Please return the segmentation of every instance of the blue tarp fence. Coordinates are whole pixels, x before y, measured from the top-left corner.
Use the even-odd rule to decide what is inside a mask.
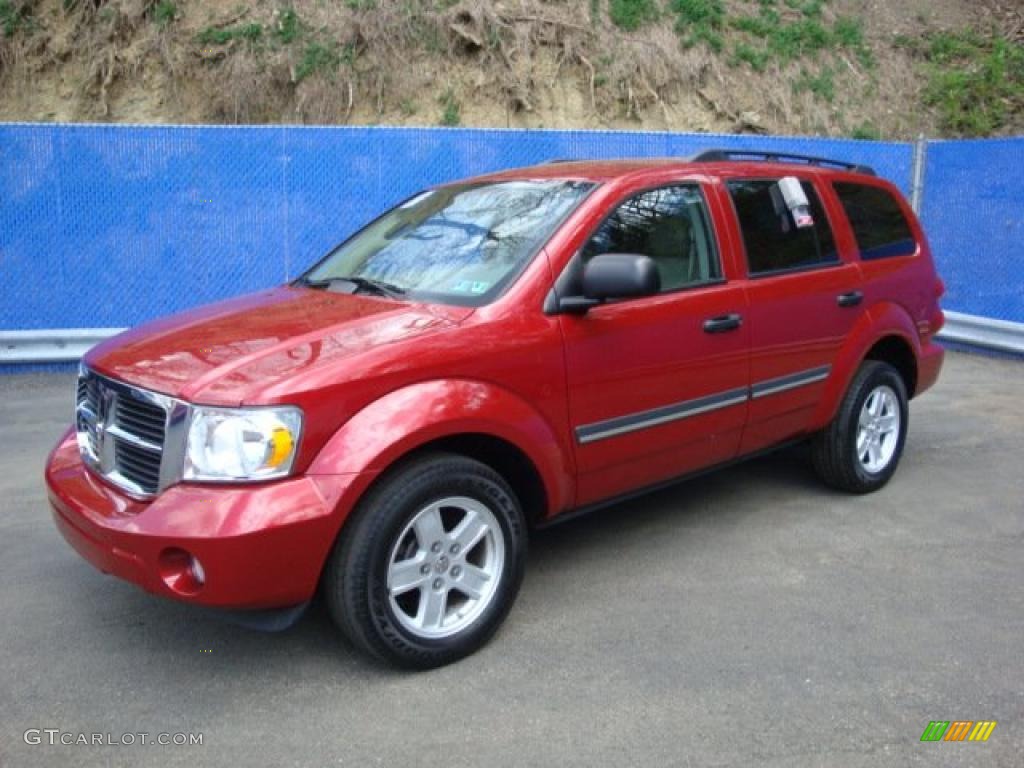
[[[143,126],[0,124],[0,330],[131,326],[169,312],[278,284],[300,273],[335,244],[390,205],[424,187],[459,177],[558,158],[681,156],[712,147],[777,149],[870,164],[909,194],[915,153],[912,144],[828,139],[630,132],[360,127],[251,126]],[[929,142],[921,213],[948,291],[945,308],[1005,320],[1024,321],[1024,266],[1018,250],[1024,231],[1024,143],[1023,139]]]

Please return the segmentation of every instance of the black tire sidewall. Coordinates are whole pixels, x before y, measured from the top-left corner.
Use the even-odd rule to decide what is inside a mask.
[[[364,634],[379,654],[402,665],[421,668],[448,663],[471,653],[487,642],[504,620],[518,592],[523,576],[526,551],[525,522],[517,499],[503,479],[487,467],[470,459],[452,456],[416,463],[387,482],[365,512],[379,523],[365,532],[365,567],[350,570],[346,578],[366,602]],[[420,509],[446,496],[467,496],[487,506],[501,527],[505,550],[500,582],[489,604],[471,626],[453,636],[442,638],[421,638],[409,632],[396,618],[387,587],[387,572],[391,553],[397,539]]]

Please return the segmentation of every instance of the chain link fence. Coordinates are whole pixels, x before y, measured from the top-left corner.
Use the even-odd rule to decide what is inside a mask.
[[[0,130],[0,331],[122,328],[203,303],[276,285],[301,272],[331,247],[388,206],[426,186],[470,175],[559,158],[686,156],[706,148],[765,149],[831,157],[870,165],[918,201],[948,293],[947,309],[1005,321],[1024,322],[1024,266],[1017,251],[1024,226],[1024,176],[1016,171],[1024,158],[1024,139],[913,144],[806,138],[636,132],[285,126],[133,126],[2,124]],[[38,333],[32,336],[39,360],[55,359]],[[65,344],[65,358],[74,358],[78,347]]]

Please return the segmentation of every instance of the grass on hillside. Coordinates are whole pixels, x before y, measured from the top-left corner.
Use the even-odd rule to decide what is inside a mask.
[[[764,71],[771,62],[789,63],[832,48],[851,50],[866,69],[874,66],[874,57],[866,43],[861,19],[840,16],[830,22],[825,19],[826,0],[758,0],[752,13],[729,14],[722,0],[669,0],[663,7],[655,0],[609,0],[609,16],[612,22],[624,30],[633,31],[666,15],[674,19],[674,25],[683,45],[688,47],[704,43],[716,54],[730,48],[729,62],[735,66],[746,65],[759,72]]]
[[[1007,126],[1012,118],[1024,115],[1024,47],[994,35],[983,36],[974,31],[936,32],[919,39],[901,38],[899,44],[909,49],[923,61],[922,69],[927,79],[924,95],[925,104],[937,109],[943,130],[962,136],[989,135]]]
[[[32,77],[59,75],[75,89],[76,119],[106,118],[110,101],[124,97],[123,83],[153,64],[174,76],[170,99],[188,107],[188,120],[262,122],[283,118],[323,122],[426,115],[441,126],[480,120],[481,104],[510,116],[543,114],[547,88],[580,85],[585,121],[642,121],[660,112],[666,124],[692,113],[701,125],[726,123],[732,130],[816,132],[871,138],[919,131],[917,115],[928,116],[927,128],[957,135],[987,135],[1014,130],[1024,119],[1024,49],[989,32],[927,32],[900,41],[898,57],[904,68],[917,60],[926,86],[919,92],[893,79],[876,64],[894,60],[889,39],[868,38],[861,18],[842,16],[832,0],[588,0],[582,5],[564,0],[357,0],[238,4],[231,11],[193,0],[0,0],[0,86],[23,90]]]

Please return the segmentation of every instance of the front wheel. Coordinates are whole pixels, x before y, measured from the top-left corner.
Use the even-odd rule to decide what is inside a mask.
[[[492,635],[508,613],[521,584],[526,550],[525,522],[518,501],[504,479],[487,466],[463,456],[436,453],[411,462],[388,477],[367,495],[339,538],[325,572],[324,585],[329,610],[336,623],[357,646],[381,658],[407,667],[428,668],[450,663],[476,650]]]
[[[902,377],[891,365],[878,361],[866,361],[859,368],[831,424],[816,436],[812,443],[812,458],[815,469],[825,482],[835,488],[855,493],[867,493],[878,489],[888,482],[896,470],[904,448],[909,419],[907,392]]]

